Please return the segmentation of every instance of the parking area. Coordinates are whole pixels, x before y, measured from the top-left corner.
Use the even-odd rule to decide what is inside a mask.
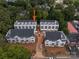
[[[65,47],[44,47],[43,50],[43,54],[46,56],[69,56],[69,55]]]
[[[69,47],[70,51],[70,55],[73,56],[79,57],[79,51],[77,47],[75,46],[71,46]]]
[[[33,55],[35,55],[36,51],[35,48],[36,50],[36,43],[31,43],[33,44],[23,44],[23,47],[27,48],[32,54]]]

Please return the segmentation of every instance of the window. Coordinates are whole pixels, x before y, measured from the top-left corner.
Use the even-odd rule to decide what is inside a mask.
[[[41,26],[41,29],[43,29],[43,26]]]
[[[57,41],[56,44],[58,46],[59,41]]]
[[[26,22],[27,25],[30,23]]]
[[[54,29],[54,26],[52,26],[52,29]]]
[[[28,40],[25,41],[28,42]]]
[[[47,26],[45,26],[45,29],[47,29]]]
[[[34,42],[34,40],[31,41]]]
[[[33,26],[31,26],[31,29],[33,29]]]
[[[23,41],[25,40],[21,40],[21,43],[25,42]]]
[[[19,27],[18,25],[18,29],[21,29],[20,25]]]
[[[31,29],[31,26],[29,26],[29,29]]]
[[[64,43],[62,43],[61,46],[64,46]]]
[[[45,45],[48,46],[48,44]]]
[[[27,40],[24,42],[27,43],[29,41]]]
[[[10,40],[7,41],[10,42]]]
[[[24,26],[22,26],[22,29],[24,29]]]
[[[33,23],[34,22],[29,23],[32,25]]]
[[[15,26],[15,29],[17,29],[17,26]]]
[[[13,43],[15,43],[15,40],[12,40]]]
[[[58,26],[56,26],[56,29],[58,29]]]
[[[26,28],[27,29],[28,29],[27,25]]]
[[[35,28],[35,26],[32,27]]]
[[[48,29],[51,29],[51,26],[49,26]]]
[[[51,44],[54,45],[54,43]]]

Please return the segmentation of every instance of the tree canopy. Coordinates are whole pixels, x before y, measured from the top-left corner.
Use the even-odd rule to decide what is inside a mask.
[[[31,56],[30,52],[28,51],[30,50],[26,50],[28,49],[21,47],[23,46],[17,45],[8,45],[2,48],[0,46],[0,59],[29,59]]]

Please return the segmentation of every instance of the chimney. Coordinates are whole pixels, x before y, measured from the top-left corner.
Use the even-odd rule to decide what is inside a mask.
[[[33,21],[36,21],[35,10],[34,8],[33,11]]]

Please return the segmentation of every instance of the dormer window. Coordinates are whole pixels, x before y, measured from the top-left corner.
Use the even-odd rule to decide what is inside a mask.
[[[32,27],[35,28],[35,26]]]
[[[54,43],[51,44],[54,45]]]
[[[22,29],[24,29],[24,26],[22,26]]]
[[[22,27],[18,26],[19,29],[22,29],[20,28]]]
[[[33,39],[32,42],[34,41]]]
[[[54,26],[52,26],[52,29],[54,29]]]
[[[29,29],[31,29],[31,26],[29,26]]]
[[[15,43],[15,40],[12,40],[12,43]]]
[[[64,43],[62,43],[61,46],[64,46]]]
[[[7,41],[10,42],[10,40]]]
[[[32,39],[34,39],[33,36]]]
[[[47,27],[50,29],[51,29],[51,26]]]
[[[41,26],[41,29],[43,29],[43,26]]]
[[[47,26],[45,26],[45,29],[47,29]]]
[[[28,40],[25,41],[28,42]]]
[[[21,43],[25,42],[23,41],[25,40],[21,40]]]
[[[58,29],[58,27],[57,25],[55,29]]]

